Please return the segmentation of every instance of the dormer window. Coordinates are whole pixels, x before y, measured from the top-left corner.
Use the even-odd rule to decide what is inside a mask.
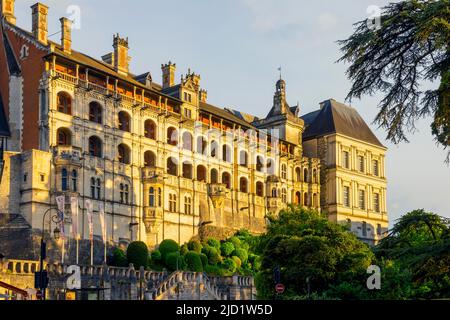
[[[192,102],[192,95],[189,93],[185,92],[184,95],[184,100],[190,103]]]

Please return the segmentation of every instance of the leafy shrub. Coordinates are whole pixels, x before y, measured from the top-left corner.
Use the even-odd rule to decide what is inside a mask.
[[[154,250],[151,254],[151,260],[155,262],[158,262],[162,260],[162,256],[160,251],[158,250]]]
[[[193,251],[189,251],[185,256],[185,260],[187,267],[189,271],[198,272],[203,272],[203,266],[202,261],[199,254],[198,253]]]
[[[221,252],[223,256],[228,257],[235,251],[235,247],[234,247],[233,243],[227,241],[227,242],[222,243],[221,248]]]
[[[189,251],[188,246],[185,244],[181,246],[180,251],[181,255],[183,255],[183,256],[187,254]]]
[[[208,264],[208,257],[203,253],[201,253],[200,256],[201,261],[204,269],[205,269]]]
[[[219,276],[224,276],[225,274],[225,270],[222,268],[216,265],[207,265],[205,269],[205,272],[210,275]]]
[[[143,242],[138,241],[130,243],[130,244],[127,249],[127,256],[128,262],[133,264],[136,270],[142,266],[146,268],[148,264],[148,257],[149,255],[147,245]]]
[[[172,271],[178,270],[182,270],[186,268],[186,266],[183,255],[182,257],[180,253],[181,252],[170,252],[166,257],[165,262],[167,267]]]
[[[159,247],[159,251],[160,251],[162,256],[162,260],[165,261],[168,254],[172,253],[173,252],[178,252],[180,251],[180,247],[176,241],[168,239],[163,241],[162,241]]]
[[[244,249],[237,249],[233,252],[233,256],[237,256],[242,262],[242,263],[246,263],[248,259],[248,252]]]
[[[232,243],[234,245],[235,249],[237,249],[241,248],[241,241],[238,237],[234,236],[232,237],[228,240],[228,241]]]
[[[112,254],[111,263],[109,263],[113,266],[118,267],[128,267],[128,261],[126,256],[123,250],[119,249],[120,248],[115,248]]]
[[[203,247],[202,251],[208,258],[209,263],[213,265],[217,264],[217,263],[221,262],[222,259],[219,253],[219,250],[214,247],[208,246],[204,246],[206,247]]]
[[[227,271],[231,273],[235,273],[237,268],[237,266],[234,260],[230,258],[228,258],[224,260],[221,265]]]
[[[212,238],[209,238],[207,241],[207,243],[208,245],[217,249],[220,250],[221,246],[220,241],[216,239]]]
[[[235,262],[235,263],[237,267],[237,268],[241,268],[242,264],[242,262],[240,258],[236,256],[234,256],[230,258]]]
[[[187,245],[189,250],[192,251],[196,252],[200,254],[202,251],[202,245],[199,241],[195,240],[190,240]]]

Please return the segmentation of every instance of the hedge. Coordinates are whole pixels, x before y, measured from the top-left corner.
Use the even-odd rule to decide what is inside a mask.
[[[142,267],[146,268],[148,265],[148,258],[149,254],[147,246],[144,242],[136,241],[137,242],[133,242],[128,246],[127,251],[127,258],[129,263],[132,263],[135,269],[140,269],[138,268]]]
[[[173,252],[178,252],[180,251],[180,247],[176,241],[168,239],[163,241],[162,241],[159,247],[159,251],[160,251],[162,256],[162,260],[165,261],[168,254],[172,253]]]
[[[198,272],[203,272],[203,266],[202,261],[200,256],[197,252],[191,251],[189,251],[185,256],[185,260],[187,267],[189,271]]]

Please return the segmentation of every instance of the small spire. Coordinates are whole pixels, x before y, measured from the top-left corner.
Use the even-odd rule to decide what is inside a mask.
[[[278,70],[280,74],[280,80],[282,80],[282,68],[281,65],[278,69]]]

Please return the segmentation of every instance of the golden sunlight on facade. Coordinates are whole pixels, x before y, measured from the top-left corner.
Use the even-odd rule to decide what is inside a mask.
[[[14,1],[3,0],[0,48],[0,121],[4,167],[0,191],[1,223],[6,226],[17,216],[32,230],[41,230],[43,213],[56,203],[56,196],[66,196],[66,230],[73,225],[70,199],[76,197],[80,212],[77,222],[82,239],[89,239],[88,224],[85,217],[87,198],[94,204],[94,237],[101,237],[98,215],[100,203],[105,208],[107,237],[111,245],[141,240],[153,247],[165,239],[173,239],[181,243],[200,235],[212,235],[223,237],[244,228],[254,233],[264,232],[267,215],[277,213],[291,203],[309,207],[328,214],[331,220],[347,224],[363,240],[374,244],[387,230],[385,158],[386,150],[354,109],[331,100],[325,101],[317,112],[300,117],[300,106],[290,106],[287,101],[286,82],[281,79],[276,83],[273,103],[265,118],[259,118],[239,111],[221,108],[209,103],[206,90],[201,87],[201,77],[190,70],[177,79],[175,63],[162,64],[162,83],[158,84],[150,71],[136,76],[129,69],[129,40],[118,35],[113,36],[113,51],[97,60],[72,48],[70,19],[61,18],[61,43],[54,43],[47,38],[47,17],[49,9],[40,3],[32,7],[33,29],[31,33],[18,27],[14,15]]]

